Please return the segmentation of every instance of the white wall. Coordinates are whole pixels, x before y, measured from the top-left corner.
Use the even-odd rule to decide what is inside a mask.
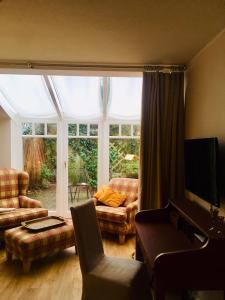
[[[4,168],[3,167],[7,168],[11,167],[11,121],[12,120],[3,118],[1,119],[0,120],[0,138],[1,142],[0,151],[0,168]]]

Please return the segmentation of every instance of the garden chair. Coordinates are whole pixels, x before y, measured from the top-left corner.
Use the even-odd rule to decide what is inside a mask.
[[[75,184],[71,184],[68,186],[71,199],[71,203],[72,202],[77,200],[78,202],[80,198],[80,193],[84,192],[86,195],[86,197],[87,199],[91,197],[91,190],[90,186],[88,182],[89,181],[88,174],[85,168],[81,168],[77,170],[77,181]]]

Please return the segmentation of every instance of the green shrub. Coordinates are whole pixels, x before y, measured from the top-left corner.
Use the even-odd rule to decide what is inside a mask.
[[[49,180],[50,182],[51,180],[53,176],[53,175],[52,171],[48,168],[46,164],[42,164],[40,172],[41,186],[44,188],[48,188],[49,184]]]

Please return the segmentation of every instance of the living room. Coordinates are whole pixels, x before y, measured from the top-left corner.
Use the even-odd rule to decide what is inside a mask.
[[[70,184],[73,179],[69,171],[72,163],[76,164],[76,157],[69,148],[83,150],[82,155],[87,157],[87,150],[76,143],[79,137],[86,140],[85,145],[91,141],[92,147],[98,138],[99,148],[98,158],[94,162],[94,175],[88,175],[90,190],[82,190],[80,197],[86,198],[86,193],[94,194],[97,189],[114,177],[125,177],[124,172],[114,175],[118,169],[136,171],[140,161],[139,147],[141,116],[141,91],[138,87],[147,68],[152,68],[159,66],[185,66],[185,139],[218,137],[220,149],[224,149],[224,128],[225,34],[225,14],[224,1],[200,1],[196,3],[174,1],[170,3],[166,1],[136,3],[135,1],[120,3],[82,3],[41,1],[37,3],[29,1],[10,2],[12,1],[0,1],[1,44],[0,55],[1,77],[5,75],[31,76],[44,78],[46,87],[50,81],[49,94],[58,119],[54,121],[41,118],[32,119],[32,114],[37,113],[37,109],[31,109],[30,114],[19,119],[14,116],[15,109],[1,98],[0,132],[2,140],[0,162],[0,168],[14,168],[20,171],[24,170],[24,140],[36,138],[45,140],[52,149],[51,161],[57,160],[57,169],[52,169],[51,179],[46,175],[48,169],[42,168],[43,179],[47,178],[47,182],[42,180],[43,185],[47,184],[53,199],[51,203],[42,202],[52,215],[56,214],[66,218],[70,217],[69,207],[75,204],[78,196],[75,192],[74,186],[70,189]],[[20,261],[6,262],[5,251],[1,250],[1,265],[2,299],[14,298],[41,299],[80,299],[82,286],[78,258],[73,248],[33,263],[28,273],[23,273]],[[116,79],[124,82],[121,86],[128,85],[127,92],[136,84],[137,100],[130,108],[127,102],[124,106],[130,109],[124,110],[121,104],[115,100],[118,115],[123,112],[123,119],[106,120],[96,123],[96,114],[91,120],[79,119],[76,114],[77,110],[68,105],[66,126],[63,119],[66,111],[60,93],[60,82],[56,82],[59,77],[65,79],[69,77],[98,78],[98,85],[103,87],[103,100],[107,98],[107,93],[115,88]],[[131,258],[135,248],[135,238],[128,235],[124,244],[119,244],[118,236],[105,235],[104,240],[105,251],[109,255]],[[119,144],[117,140],[132,144],[110,167],[110,151],[114,151]],[[201,299],[222,299],[220,293],[201,293]],[[107,101],[102,105],[97,111],[113,113],[107,105]],[[69,134],[68,129],[73,133],[76,124],[76,130],[87,130],[87,134]],[[44,130],[44,134],[35,135],[35,123],[44,124],[39,126],[36,130]],[[33,189],[27,197],[34,198],[41,189]],[[190,198],[199,201],[208,208],[208,204],[189,193]],[[80,176],[83,180],[86,175],[79,163]],[[223,200],[218,214],[224,215]],[[57,124],[57,134],[53,134],[55,129],[48,124]],[[28,165],[34,163],[34,156],[30,156]],[[122,96],[128,100],[135,92]],[[24,83],[27,88],[32,87],[32,82]],[[102,129],[110,130],[109,125],[113,125],[111,134]],[[100,132],[95,136],[97,123]],[[130,154],[134,155],[131,160],[127,159]],[[15,83],[12,89],[17,94]],[[71,161],[66,160],[69,152]],[[45,109],[43,102],[39,109]],[[114,135],[113,130],[118,131],[118,135]],[[38,200],[44,199],[42,193]],[[54,93],[58,90],[58,99]],[[63,107],[63,116],[59,107]],[[31,130],[31,134],[26,134],[27,130]],[[0,83],[0,88],[7,86]],[[88,105],[84,104],[84,112]],[[58,179],[54,186],[54,178]],[[57,145],[53,143],[57,138]],[[92,183],[97,179],[98,183]]]

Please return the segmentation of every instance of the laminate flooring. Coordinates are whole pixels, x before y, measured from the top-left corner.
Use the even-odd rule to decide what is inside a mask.
[[[4,248],[0,249],[0,300],[81,300],[82,284],[82,279],[80,269],[78,256],[75,253],[74,246],[57,254],[33,262],[29,273],[23,273],[22,268],[22,264],[19,260],[7,261]],[[120,245],[117,240],[110,235],[105,235],[103,238],[104,248],[106,255],[122,257],[127,258],[131,258],[135,248],[135,237],[129,237],[124,245]],[[198,292],[195,297],[190,297],[189,300],[223,300],[222,292]],[[181,297],[177,294],[172,294],[168,293],[166,300],[181,300]]]
[[[19,260],[7,261],[4,248],[0,249],[0,300],[81,300],[82,282],[78,256],[75,253],[74,246],[57,254],[33,262],[29,273],[23,273],[22,268],[22,264]],[[128,238],[125,244],[121,245],[111,235],[103,237],[104,247],[106,255],[122,257],[127,258],[131,258],[135,247],[135,238],[133,237]]]

